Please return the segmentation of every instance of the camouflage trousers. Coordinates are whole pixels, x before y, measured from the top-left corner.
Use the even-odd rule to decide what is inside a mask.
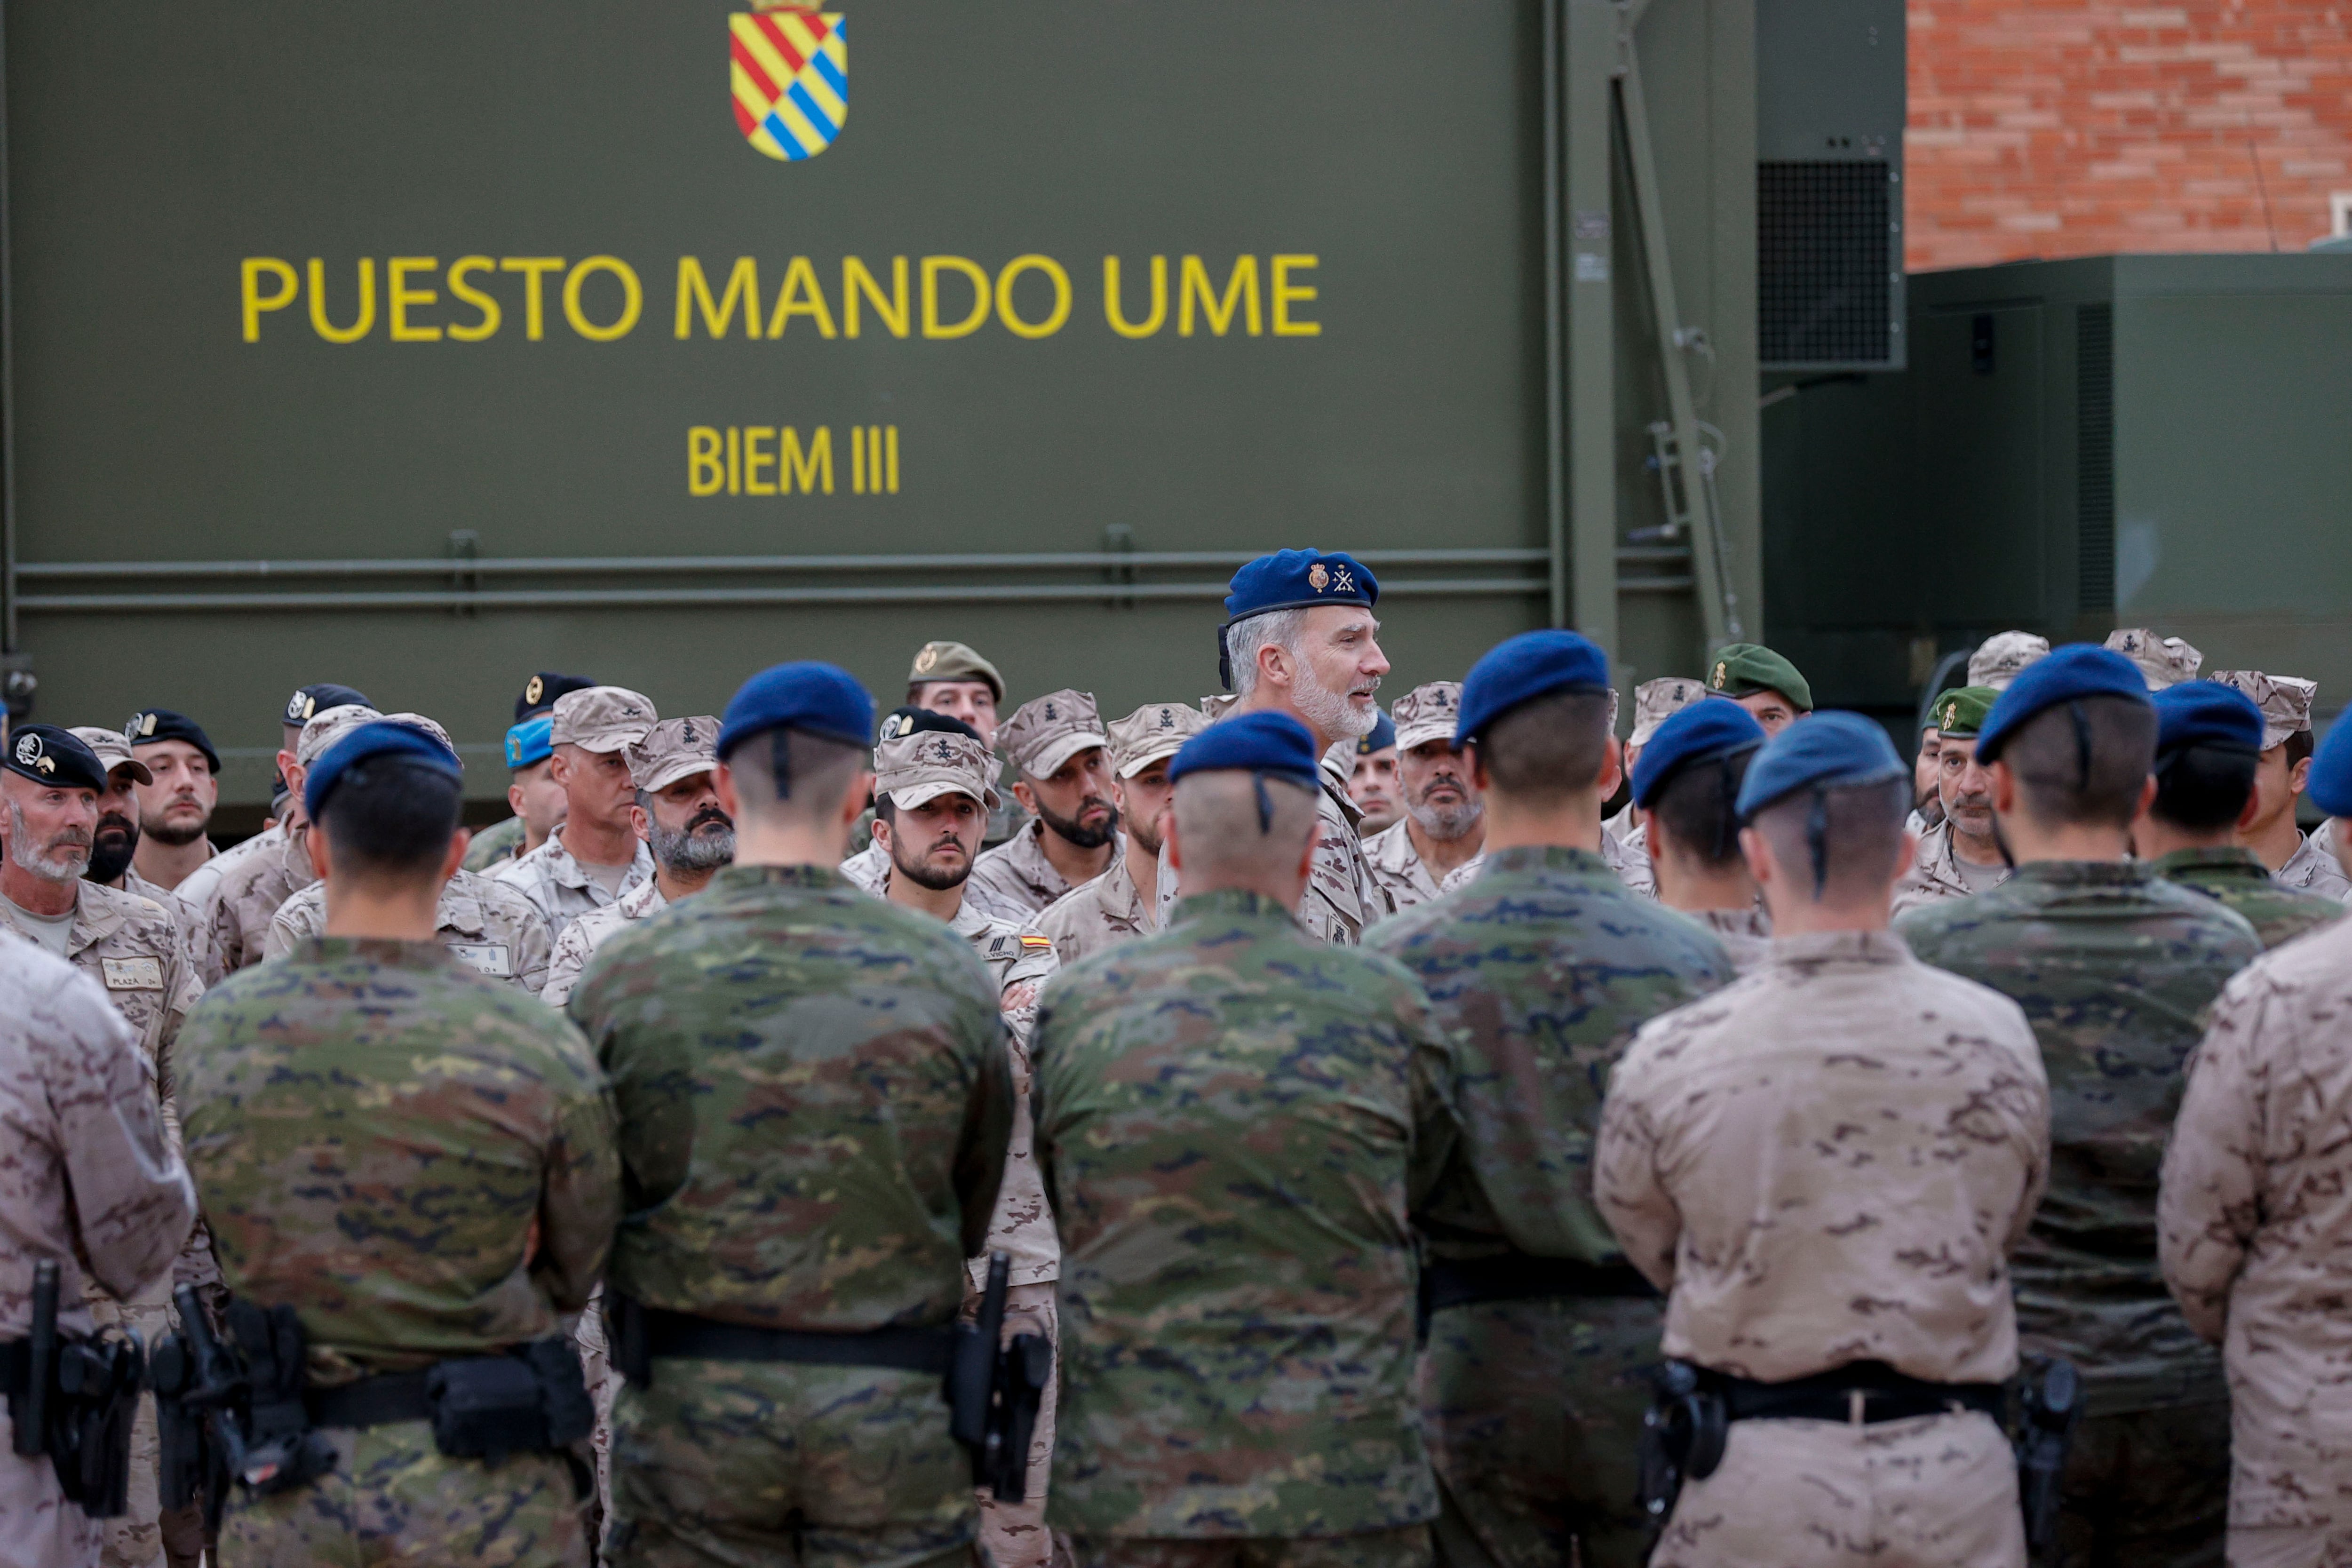
[[[1654,1568],[2025,1568],[2025,1548],[2013,1454],[2006,1436],[1989,1416],[1972,1411],[1867,1425],[1811,1420],[1748,1420],[1731,1424],[1721,1466],[1706,1479],[1686,1482],[1650,1562]]]
[[[669,1568],[674,1565],[793,1563],[812,1568],[905,1568],[969,1562],[978,1529],[968,1458],[950,1436],[938,1375],[886,1369],[658,1358],[650,1388],[625,1383],[615,1402],[612,1441],[614,1513],[604,1556],[618,1568]]]
[[[1658,1363],[1664,1302],[1647,1298],[1550,1299],[1460,1305],[1434,1313],[1421,1368],[1420,1400],[1444,1509],[1434,1530],[1439,1558],[1450,1568],[1558,1568],[1574,1560],[1587,1568],[1639,1568],[1648,1549],[1650,1523],[1634,1500],[1639,1476],[1634,1446],[1653,1396],[1649,1371]]]
[[[49,1458],[24,1458],[13,1453],[13,1424],[5,1401],[0,1401],[0,1568],[93,1568],[100,1563],[102,1528],[65,1498]]]
[[[2220,1568],[2223,1563],[2230,1475],[2230,1408],[2226,1400],[2086,1416],[2077,1432],[2063,1477],[2059,1561],[2063,1568]]]
[[[471,1568],[584,1568],[590,1559],[585,1503],[565,1458],[545,1454],[513,1454],[499,1466],[441,1455],[425,1421],[412,1421],[365,1428],[324,1428],[338,1452],[336,1468],[309,1486],[269,1497],[235,1496],[223,1521],[219,1561],[235,1568],[310,1568],[313,1563],[361,1568],[396,1564],[425,1568],[462,1563]]]
[[[1050,1281],[1011,1288],[1007,1293],[1003,1342],[1022,1333],[1042,1333],[1055,1348],[1054,1373],[1045,1388],[1032,1437],[1024,1481],[1024,1498],[1020,1503],[999,1503],[992,1491],[980,1492],[980,1540],[992,1568],[1045,1568],[1054,1557],[1054,1540],[1044,1517],[1051,1469],[1060,1369],[1056,1282]]]
[[[1071,1538],[1071,1547],[1076,1568],[1431,1568],[1435,1561],[1427,1525],[1318,1537],[1138,1538],[1080,1535]]]
[[[571,1327],[595,1414],[591,1440],[594,1458],[599,1521],[609,1520],[613,1511],[610,1458],[611,1426],[614,1402],[622,1379],[610,1363],[601,1285]]]
[[[2226,1555],[2229,1568],[2352,1568],[2352,1527],[2333,1525],[2307,1527],[2260,1527],[2230,1531]]]

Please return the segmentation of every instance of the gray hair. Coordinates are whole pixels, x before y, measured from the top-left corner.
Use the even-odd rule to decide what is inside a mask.
[[[1253,693],[1260,677],[1257,655],[1262,648],[1276,645],[1297,653],[1303,636],[1307,607],[1295,607],[1262,613],[1231,625],[1224,632],[1227,663],[1233,690],[1238,699],[1246,699]]]

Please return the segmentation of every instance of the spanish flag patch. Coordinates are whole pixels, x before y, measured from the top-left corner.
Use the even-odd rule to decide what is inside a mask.
[[[1031,932],[1024,932],[1020,935],[1019,940],[1024,951],[1032,952],[1048,951],[1053,945],[1050,940],[1041,934]]]

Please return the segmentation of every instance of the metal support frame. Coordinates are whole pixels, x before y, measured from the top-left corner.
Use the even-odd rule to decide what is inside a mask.
[[[1615,347],[1612,262],[1611,80],[1617,64],[1618,16],[1612,0],[1564,0],[1564,168],[1567,194],[1567,346],[1568,462],[1573,535],[1573,624],[1614,659],[1618,652],[1620,575],[1616,480]]]

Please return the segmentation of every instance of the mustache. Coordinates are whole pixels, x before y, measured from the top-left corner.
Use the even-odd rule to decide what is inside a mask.
[[[708,825],[714,825],[732,830],[734,824],[733,819],[723,810],[714,804],[699,809],[686,826],[685,831],[690,834]]]

